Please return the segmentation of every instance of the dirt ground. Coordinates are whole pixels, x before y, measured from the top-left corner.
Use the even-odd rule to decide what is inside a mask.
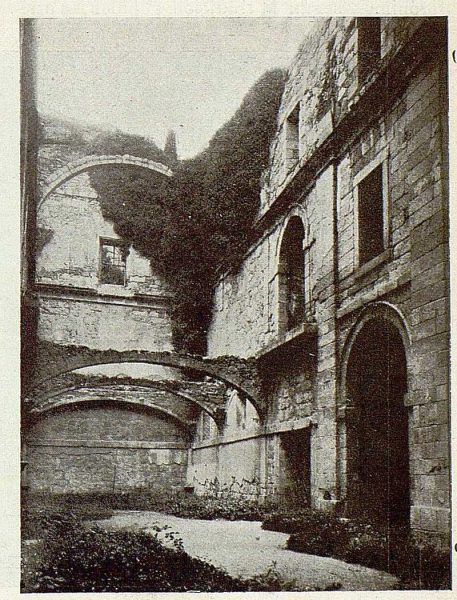
[[[99,525],[107,529],[122,529],[152,531],[154,524],[171,527],[167,530],[177,532],[182,540],[186,552],[192,556],[200,558],[226,571],[232,576],[250,577],[264,573],[273,567],[283,581],[295,582],[294,588],[303,590],[314,586],[322,589],[335,584],[341,584],[341,590],[388,590],[394,588],[397,580],[394,576],[380,571],[330,558],[293,552],[286,549],[287,534],[261,530],[261,522],[185,519],[155,512],[133,511],[117,511],[110,519],[98,522]]]

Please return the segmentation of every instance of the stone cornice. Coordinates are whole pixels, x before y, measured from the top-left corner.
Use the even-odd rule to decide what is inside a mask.
[[[38,283],[34,285],[34,292],[40,297],[57,297],[75,300],[86,300],[92,302],[126,305],[133,306],[139,303],[153,305],[168,306],[172,297],[171,295],[143,294],[133,293],[130,295],[120,295],[104,293],[100,293],[96,288],[80,287],[58,284]]]

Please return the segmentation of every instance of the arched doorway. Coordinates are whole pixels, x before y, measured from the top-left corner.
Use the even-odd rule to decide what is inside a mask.
[[[381,318],[373,318],[363,325],[352,345],[347,365],[346,390],[348,401],[347,434],[347,505],[349,515],[366,520],[387,529],[408,525],[410,504],[408,427],[408,411],[403,402],[407,387],[407,368],[404,344],[399,331],[391,321]]]

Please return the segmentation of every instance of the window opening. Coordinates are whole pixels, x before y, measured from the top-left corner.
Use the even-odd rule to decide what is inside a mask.
[[[125,285],[126,281],[126,263],[128,251],[128,247],[122,240],[110,240],[102,239],[100,242],[100,282],[106,284]]]
[[[290,220],[283,238],[281,248],[279,269],[280,277],[279,283],[280,287],[280,312],[279,319],[280,331],[289,331],[305,321],[305,265],[303,245],[304,245],[304,229],[300,218],[294,217]]]
[[[382,163],[358,184],[358,218],[359,240],[359,265],[362,265],[378,255],[384,250],[384,231],[383,180]]]
[[[298,103],[289,116],[286,121],[286,160],[287,170],[292,169],[297,163],[299,159],[299,124],[300,106]]]
[[[358,37],[358,70],[359,84],[363,84],[366,80],[376,69],[379,65],[381,54],[381,21],[379,17],[365,17],[357,19]]]

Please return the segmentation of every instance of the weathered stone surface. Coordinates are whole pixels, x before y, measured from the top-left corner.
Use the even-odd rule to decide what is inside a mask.
[[[404,335],[408,392],[403,402],[410,407],[409,434],[411,497],[411,524],[417,532],[449,533],[445,525],[449,486],[449,338],[447,196],[446,94],[444,24],[429,18],[381,18],[381,68],[396,68],[390,79],[399,85],[388,89],[375,72],[368,86],[359,85],[357,55],[358,34],[356,18],[334,18],[319,21],[291,66],[278,118],[278,130],[270,151],[271,168],[264,175],[258,226],[259,238],[247,253],[239,270],[222,276],[215,290],[213,318],[209,333],[209,355],[230,353],[248,357],[258,355],[280,338],[280,252],[282,236],[290,217],[299,216],[304,224],[305,288],[311,289],[309,311],[305,317],[317,323],[317,350],[301,347],[315,358],[296,363],[293,353],[286,350],[280,363],[272,361],[266,375],[268,426],[277,427],[281,420],[290,425],[308,417],[311,424],[311,502],[317,507],[330,510],[346,499],[349,456],[352,450],[346,432],[348,395],[344,379],[355,329],[368,318],[391,319]],[[384,252],[366,264],[359,265],[358,183],[378,164],[383,164]],[[260,457],[257,475],[260,493],[281,494],[281,437],[260,430],[255,439]],[[236,443],[232,429],[231,438],[225,433],[215,446],[199,449],[199,481],[222,476],[214,452],[230,452],[241,461],[243,440]],[[300,101],[297,161],[292,165],[287,120]],[[223,477],[243,481],[236,468],[226,461]],[[428,52],[425,41],[431,34],[440,44],[434,53]]]
[[[129,165],[139,167],[159,173],[167,177],[172,177],[172,171],[166,165],[144,158],[135,157],[131,155],[105,155],[107,156],[88,155],[67,164],[63,167],[53,172],[44,185],[41,196],[42,202],[57,188],[64,184],[68,179],[72,178],[89,169],[103,165]]]
[[[88,405],[74,406],[69,410],[48,413],[32,427],[27,436],[27,483],[31,489],[59,492],[114,491],[144,487],[154,489],[172,488],[182,489],[185,483],[185,473],[188,439],[185,429],[169,418],[160,417],[160,413],[142,408],[129,409],[124,406],[92,406],[88,398]]]
[[[43,345],[38,350],[38,370],[33,374],[37,385],[42,370],[56,365],[55,358],[45,351],[46,344],[63,343],[75,346],[84,345],[92,349],[142,350],[160,352],[173,350],[169,312],[170,292],[165,282],[151,271],[149,261],[130,248],[126,261],[125,285],[104,284],[100,279],[100,242],[102,238],[119,239],[110,222],[104,221],[95,191],[92,187],[87,170],[110,164],[133,165],[171,176],[171,171],[163,165],[133,156],[87,156],[87,140],[98,132],[76,129],[69,125],[44,119],[38,155],[38,190],[36,268],[35,289],[38,307],[38,339]],[[180,487],[184,485],[189,431],[193,428],[201,406],[167,391],[165,385],[160,389],[134,386],[92,387],[87,383],[81,387],[68,390],[44,385],[27,422],[28,465],[25,482],[32,488],[65,491],[114,490],[137,487]],[[169,377],[175,371],[158,368],[154,371],[156,377]],[[63,357],[67,362],[76,356],[71,352]],[[128,372],[128,368],[122,367],[120,372]]]
[[[167,396],[165,388],[153,391],[157,405],[196,420],[186,479],[197,490],[286,499],[296,480],[305,481],[312,505],[323,510],[347,511],[352,489],[357,485],[353,465],[359,450],[350,429],[354,422],[354,383],[349,384],[352,358],[365,326],[373,322],[396,334],[398,373],[389,373],[389,386],[402,377],[403,404],[409,409],[405,431],[411,526],[417,534],[445,538],[449,533],[449,273],[448,254],[446,25],[442,19],[381,17],[381,50],[378,63],[363,81],[359,61],[360,25],[355,17],[319,18],[290,68],[278,118],[278,128],[270,149],[270,167],[263,177],[256,236],[239,269],[222,275],[214,290],[213,316],[208,335],[208,358],[181,357],[172,353],[166,287],[133,252],[128,257],[131,275],[124,289],[108,289],[98,284],[95,231],[113,238],[112,226],[102,221],[85,173],[76,173],[86,159],[74,148],[67,153],[49,143],[40,156],[40,189],[61,177],[61,186],[50,191],[41,212],[42,245],[37,269],[41,306],[40,335],[43,340],[61,345],[37,371],[37,379],[86,365],[138,360],[196,371],[203,377],[222,380],[225,385],[206,387],[208,381],[180,382],[179,391],[214,406],[214,411],[191,412],[192,403]],[[55,468],[57,487],[77,485],[78,473],[86,472],[87,487],[114,485],[130,487],[159,484],[175,487],[186,463],[182,448],[144,446],[160,442],[148,438],[132,448],[113,423],[110,436],[100,448],[91,436],[60,454],[55,445],[33,447],[40,481]],[[303,317],[309,333],[291,330],[284,336],[288,303],[296,300],[287,288],[284,236],[290,219],[301,219],[303,233],[299,250],[303,255]],[[381,168],[382,250],[365,261],[362,255],[361,187],[370,173]],[[139,406],[146,403],[143,390],[130,388]],[[298,138],[291,138],[291,124],[298,115]],[[297,472],[291,467],[296,451],[301,451]],[[286,442],[295,431],[296,448]],[[76,299],[75,287],[87,290]]]

